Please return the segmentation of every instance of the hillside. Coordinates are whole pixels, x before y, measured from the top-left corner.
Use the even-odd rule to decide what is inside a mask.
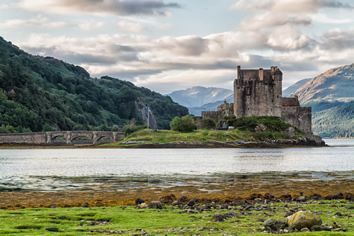
[[[100,79],[94,79],[90,77],[89,73],[80,67],[66,63],[51,57],[32,56],[0,37],[0,123],[3,131],[5,126],[14,127],[17,132],[56,130],[86,130],[99,129],[104,130],[119,129],[134,117],[138,124],[143,122],[139,109],[144,105],[148,105],[154,114],[159,128],[169,128],[170,121],[176,116],[182,116],[188,114],[188,109],[173,102],[171,98],[152,91],[148,89],[136,87],[132,83],[108,77],[104,77]]]
[[[320,75],[314,78],[301,87],[291,94],[291,96],[298,95],[300,101],[302,105],[308,105],[314,107],[315,111],[330,108],[341,104],[345,102],[354,101],[354,64],[345,66],[331,69]],[[316,109],[317,105],[322,105],[321,109]]]
[[[300,88],[309,81],[312,79],[303,79],[290,86],[286,89],[282,91],[282,95],[283,97],[287,97],[292,93],[294,92]]]
[[[312,121],[313,121],[313,131],[314,133],[323,137],[332,137],[330,138],[339,137],[354,137],[354,101],[336,107],[319,112],[314,113]]]
[[[189,88],[185,90],[181,90],[173,92],[169,95],[173,100],[174,101],[178,103],[187,107],[200,107],[206,104],[211,103],[218,101],[222,101],[227,97],[228,97],[233,94],[232,90],[210,87],[208,88],[204,87],[199,86],[195,87]]]

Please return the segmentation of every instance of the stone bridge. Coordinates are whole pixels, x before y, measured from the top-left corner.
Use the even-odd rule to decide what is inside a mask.
[[[109,138],[110,142],[118,141],[124,139],[124,133],[120,132],[100,131],[56,131],[52,132],[44,132],[24,133],[20,133],[0,134],[0,144],[41,144],[39,145],[59,143],[55,141],[59,138],[68,145],[73,144],[74,141],[83,138],[90,141],[90,143],[94,145],[98,144],[101,139],[105,138]]]

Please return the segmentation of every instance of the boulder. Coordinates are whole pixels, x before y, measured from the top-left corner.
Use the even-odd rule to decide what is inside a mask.
[[[264,221],[264,226],[266,230],[273,231],[278,231],[278,230],[286,228],[289,225],[286,222],[273,219],[274,218],[271,218]]]
[[[162,203],[159,201],[153,201],[148,204],[148,208],[161,209],[162,209]]]
[[[138,197],[135,201],[135,204],[138,205],[144,203],[145,201],[139,198]]]
[[[312,211],[300,211],[286,218],[290,229],[296,229],[300,230],[303,228],[310,228],[315,225],[321,225],[322,223],[321,218],[317,215],[316,214],[311,212]]]

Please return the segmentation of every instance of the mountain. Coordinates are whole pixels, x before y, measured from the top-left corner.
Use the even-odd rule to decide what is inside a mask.
[[[354,64],[353,64],[331,69],[309,81],[304,85],[291,94],[291,96],[298,95],[300,103],[303,105],[311,106],[316,109],[313,111],[317,111],[336,106],[354,100]],[[315,108],[318,106],[323,106],[319,109]]]
[[[100,79],[93,79],[86,70],[78,66],[72,65],[51,57],[32,56],[0,37],[0,124],[1,131],[14,131],[21,132],[54,130],[105,130],[118,129],[127,124],[134,118],[138,124],[143,124],[141,112],[147,104],[155,117],[159,128],[167,129],[171,120],[176,116],[183,116],[188,114],[188,109],[172,101],[171,97],[165,96],[145,88],[135,86],[129,82],[116,79],[107,76]]]
[[[287,97],[292,93],[299,89],[300,88],[309,81],[312,79],[309,78],[307,79],[305,79],[301,80],[290,86],[286,89],[282,91],[282,95],[283,97]]]
[[[328,137],[332,138],[337,137],[354,137],[354,101],[336,107],[319,112],[314,113],[312,121],[313,123],[313,132],[318,135],[322,137]]]
[[[219,88],[209,87],[208,88],[199,86],[198,87],[194,87],[183,90],[176,91],[169,94],[167,95],[169,96],[176,102],[187,107],[200,107],[204,105],[205,104],[214,102],[218,101],[222,101],[227,97],[228,97],[233,94],[233,90]]]
[[[218,106],[224,103],[224,100],[219,100],[214,102],[205,104],[200,107],[188,107],[189,111],[189,113],[195,115],[200,116],[202,111],[216,111]],[[233,94],[225,98],[228,103],[233,103],[234,101],[234,99]]]

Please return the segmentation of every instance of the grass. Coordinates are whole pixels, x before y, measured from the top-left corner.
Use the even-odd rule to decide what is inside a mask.
[[[206,143],[210,141],[226,142],[239,141],[260,141],[279,140],[293,138],[282,133],[292,126],[277,117],[247,117],[233,120],[232,123],[236,129],[223,131],[217,130],[197,130],[190,132],[182,132],[167,130],[148,130],[146,129],[137,131],[128,135],[125,139],[119,142],[141,141],[145,141],[146,144],[153,143],[163,144],[181,141],[183,142],[194,143],[198,142],[202,143]],[[256,127],[261,124],[267,128],[261,132],[256,132]],[[297,129],[296,130],[297,135],[303,135],[303,132]],[[113,146],[116,144],[106,144],[105,146]]]
[[[206,143],[210,140],[220,141],[224,142],[229,141],[240,140],[244,140],[248,141],[253,139],[250,132],[246,131],[232,130],[227,131],[205,130],[197,130],[190,132],[180,132],[168,130],[149,130],[145,129],[133,133],[129,135],[121,142],[136,141],[145,141],[148,143],[167,143],[180,141],[191,142],[202,142]]]
[[[247,211],[245,215],[240,213],[240,205],[227,210],[217,209],[195,214],[187,213],[183,210],[167,206],[166,209],[159,210],[155,209],[137,209],[133,206],[121,207],[81,208],[48,208],[9,210],[0,210],[0,235],[58,235],[99,235],[99,231],[107,233],[110,230],[118,230],[122,231],[124,235],[140,234],[146,232],[152,235],[179,235],[183,234],[190,235],[196,234],[221,235],[225,234],[232,235],[265,235],[262,233],[263,223],[259,220],[271,218],[286,221],[285,214],[287,210],[297,207],[302,210],[310,210],[319,214],[323,222],[330,225],[334,222],[349,231],[345,232],[313,232],[305,234],[307,235],[353,235],[354,231],[353,211],[345,208],[354,204],[342,200],[340,201],[332,201],[310,202],[299,205],[295,203],[290,204],[278,203],[271,205],[271,210],[259,211]],[[238,215],[228,219],[223,222],[216,222],[213,218],[214,213],[226,213],[233,209]],[[60,233],[55,233],[46,231],[47,228],[58,228]],[[336,212],[341,212],[342,216],[338,217],[334,216]],[[286,235],[301,235],[301,233],[292,233]],[[214,228],[214,230],[204,228]]]

